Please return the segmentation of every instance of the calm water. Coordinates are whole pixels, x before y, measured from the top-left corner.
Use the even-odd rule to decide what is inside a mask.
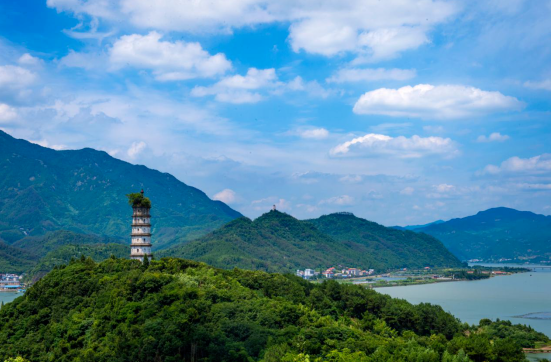
[[[534,316],[546,317],[545,313],[551,312],[551,271],[542,271],[516,274],[507,276],[499,276],[489,279],[477,281],[448,282],[423,285],[379,288],[376,291],[398,298],[402,298],[414,303],[428,302],[439,305],[464,322],[476,324],[483,318],[510,320],[510,322],[528,325],[551,338],[551,320],[542,320],[514,317],[535,313],[540,313]],[[528,354],[529,359],[546,358],[551,360],[551,354]]]
[[[22,295],[23,295],[23,293],[15,292],[0,292],[0,302],[7,303],[11,302],[16,298]]]
[[[545,272],[534,272],[495,277],[490,279],[475,281],[450,282],[411,286],[378,288],[377,291],[399,298],[405,299],[412,303],[427,302],[440,305],[464,322],[476,324],[483,318],[497,319],[497,318],[509,320],[514,323],[529,325],[551,337],[551,320],[542,320],[514,317],[534,313],[551,313],[551,271]]]

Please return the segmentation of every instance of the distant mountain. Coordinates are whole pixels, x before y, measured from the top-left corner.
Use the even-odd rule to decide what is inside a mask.
[[[551,261],[551,216],[539,215],[531,212],[519,211],[509,208],[499,207],[480,212],[473,216],[453,219],[449,221],[416,229],[414,231],[427,233],[441,240],[447,248],[459,258],[463,260],[473,259],[496,260],[503,258],[521,261]]]
[[[157,253],[158,257],[168,256],[183,257],[208,263],[217,267],[230,269],[235,267],[273,272],[287,272],[302,268],[325,268],[342,265],[350,267],[384,269],[390,268],[434,266],[458,266],[462,264],[446,250],[439,241],[427,235],[395,230],[355,217],[336,214],[325,216],[315,220],[301,221],[287,214],[272,210],[253,221],[247,218],[237,219],[203,237]],[[339,230],[355,232],[344,238],[345,233]],[[421,245],[421,249],[411,248],[416,244]],[[333,233],[336,238],[329,236],[326,231]]]
[[[416,230],[428,227],[429,226],[435,224],[439,224],[445,222],[444,220],[438,220],[427,224],[419,225],[408,225],[403,227],[399,226],[391,226],[391,228],[399,230]]]
[[[143,189],[153,202],[152,218],[155,248],[167,247],[171,244],[196,238],[242,215],[221,202],[209,199],[202,191],[184,184],[171,175],[116,159],[106,153],[87,148],[79,150],[56,151],[14,138],[0,130],[0,238],[10,244],[29,235],[42,235],[49,231],[64,229],[86,234],[97,234],[129,239],[131,210],[127,203],[125,194]]]
[[[347,245],[363,255],[369,262],[369,266],[376,269],[401,268],[401,267],[420,268],[427,266],[434,267],[453,267],[460,266],[461,262],[452,254],[448,251],[440,241],[428,235],[388,228],[373,222],[355,216],[349,213],[334,213],[336,214],[325,215],[317,219],[307,220],[315,226],[322,232]]]

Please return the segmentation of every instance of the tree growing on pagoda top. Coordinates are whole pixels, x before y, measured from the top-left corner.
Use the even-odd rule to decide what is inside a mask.
[[[131,193],[126,195],[128,198],[128,204],[134,208],[151,208],[151,202],[149,198],[145,197],[144,196],[144,192],[143,190],[139,193]]]

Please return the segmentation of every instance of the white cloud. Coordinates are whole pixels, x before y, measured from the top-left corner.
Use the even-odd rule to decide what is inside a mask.
[[[367,135],[353,139],[337,146],[330,151],[330,154],[335,156],[348,154],[351,150],[372,154],[389,154],[404,158],[418,158],[426,155],[435,154],[443,154],[448,157],[454,156],[458,153],[455,144],[451,139],[431,136],[426,138],[415,135],[409,138],[403,136],[395,137],[379,134],[367,134]]]
[[[437,192],[443,193],[448,192],[449,192],[455,189],[455,186],[447,184],[440,184],[434,186]]]
[[[526,81],[524,84],[525,87],[533,89],[540,89],[544,90],[551,91],[551,79],[545,79],[547,80],[537,81]]]
[[[487,138],[485,135],[481,135],[477,138],[477,142],[485,143],[488,142],[503,142],[511,138],[507,135],[502,135],[498,132],[493,132],[495,133],[491,133]]]
[[[368,92],[361,96],[352,110],[357,114],[374,115],[385,115],[397,117],[412,117],[434,119],[450,119],[470,117],[496,112],[519,110],[525,107],[524,103],[513,97],[507,96],[495,91],[484,91],[476,88],[459,85],[449,85],[435,86],[427,84],[420,84],[413,87],[407,86],[397,89],[389,89],[383,88]]]
[[[18,66],[8,65],[0,66],[0,87],[10,87],[19,88],[27,86],[33,83],[36,77],[34,73],[24,68]]]
[[[237,196],[235,192],[233,190],[229,189],[224,189],[213,196],[213,200],[218,200],[223,202],[227,204],[231,204],[237,200]]]
[[[146,35],[133,34],[120,37],[113,45],[109,52],[109,61],[114,69],[129,67],[148,69],[152,70],[157,80],[166,81],[185,80],[200,77],[212,77],[223,74],[231,68],[231,64],[222,53],[211,55],[201,47],[200,43],[177,41],[173,42],[161,41],[162,35],[153,31]]]
[[[326,139],[329,135],[329,131],[324,128],[317,128],[313,129],[309,129],[298,131],[298,135],[302,138],[307,139]]]
[[[123,0],[108,2],[101,0],[48,0],[47,5],[61,11],[73,12],[78,16],[83,13],[108,20],[113,23],[128,22],[134,27],[145,29],[158,29],[166,31],[181,31],[197,33],[214,32],[231,33],[233,29],[276,22],[289,23],[289,40],[293,50],[332,56],[344,52],[352,52],[360,55],[363,60],[378,60],[394,57],[403,51],[416,48],[430,41],[426,35],[433,27],[446,21],[460,10],[456,3],[434,0],[350,0],[345,2],[276,0],[213,0],[208,2],[189,0],[158,0],[153,7],[149,0]]]
[[[266,88],[273,88],[278,86],[277,76],[274,68],[261,70],[254,68],[249,68],[245,76],[237,75],[231,76],[224,78],[212,86],[206,87],[197,86],[192,89],[191,95],[197,97],[203,97],[209,95],[215,95],[216,101],[239,104],[244,103],[255,103],[262,100],[262,96],[259,93],[251,91]]]
[[[147,144],[143,141],[139,141],[141,142],[136,142],[132,143],[131,147],[127,150],[127,153],[130,158],[134,158],[138,156],[147,146]]]
[[[503,173],[517,173],[538,174],[551,172],[551,154],[544,154],[529,158],[512,157],[502,162],[500,166],[492,165],[487,165],[480,174],[494,174],[492,175]]]
[[[29,140],[30,142],[41,146],[46,148],[50,148],[56,150],[63,150],[68,149],[66,145],[60,144],[50,144],[47,140],[43,140],[37,141]]]
[[[310,95],[310,96],[324,98],[324,99],[328,97],[336,91],[330,89],[326,89],[320,85],[317,81],[311,81],[305,82],[299,75],[291,81],[286,84],[287,88],[292,91],[303,91]]]
[[[415,190],[414,188],[410,187],[406,187],[400,191],[400,194],[405,195],[412,195]]]
[[[340,182],[353,183],[357,183],[362,182],[363,179],[362,176],[358,175],[347,175],[340,178],[339,179]]]
[[[25,53],[18,59],[18,63],[24,65],[30,66],[34,66],[40,64],[41,62],[41,60],[39,58],[31,56],[29,53]]]
[[[516,187],[521,189],[528,190],[551,190],[551,184],[541,184],[535,183],[537,184],[529,183],[520,183],[522,184],[517,184]]]
[[[0,103],[0,122],[3,121],[8,121],[13,119],[17,117],[17,113],[15,109],[10,106],[6,104]]]
[[[353,205],[354,203],[354,198],[348,195],[340,195],[342,196],[338,196],[332,197],[328,199],[320,201],[319,204],[327,204],[338,205],[342,206]]]
[[[367,68],[363,69],[357,68],[344,68],[346,69],[341,69],[335,74],[326,80],[329,83],[363,82],[368,82],[386,80],[397,80],[401,81],[410,79],[416,77],[416,70],[398,69],[386,69],[382,68],[372,69]]]

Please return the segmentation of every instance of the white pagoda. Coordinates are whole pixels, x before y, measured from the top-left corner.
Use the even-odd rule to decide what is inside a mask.
[[[131,253],[130,255],[131,259],[136,259],[143,262],[145,256],[147,256],[150,261],[152,257],[151,248],[152,247],[151,240],[151,236],[150,207],[144,207],[140,204],[133,206],[131,242]],[[141,190],[142,200],[143,200],[144,189]]]

